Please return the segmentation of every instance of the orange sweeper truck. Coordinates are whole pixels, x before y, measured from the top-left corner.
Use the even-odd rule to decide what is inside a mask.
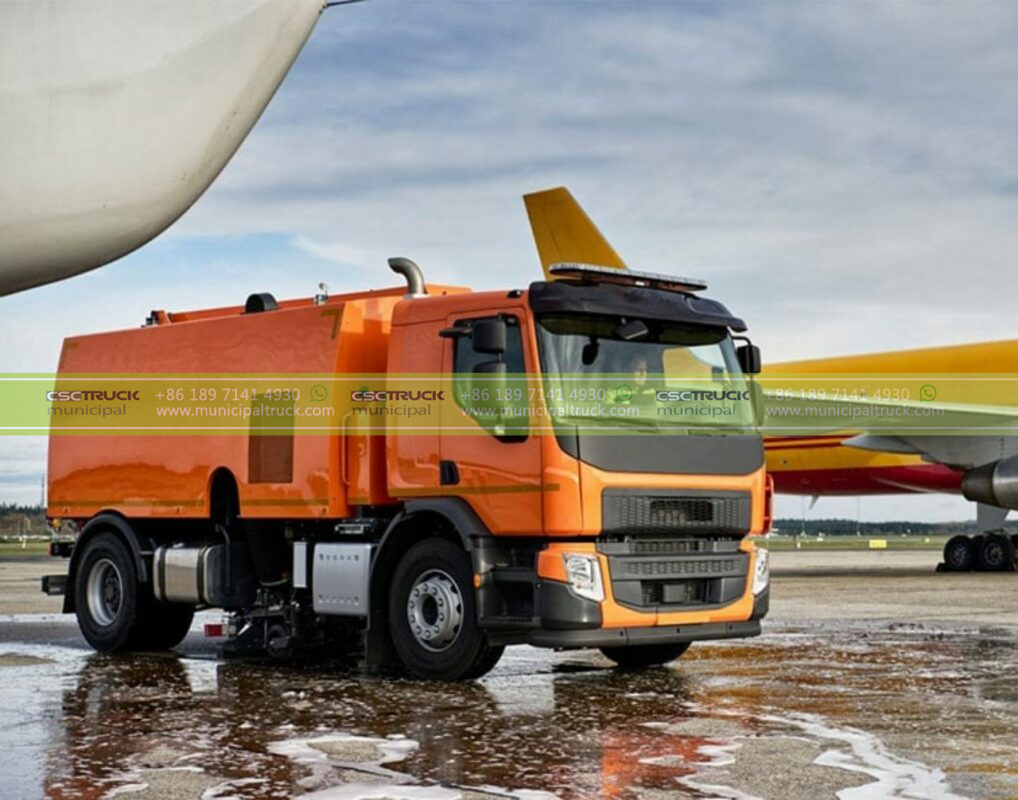
[[[527,289],[480,292],[426,284],[418,267],[406,258],[389,262],[406,283],[396,288],[277,302],[270,294],[252,294],[245,305],[178,313],[154,312],[140,328],[66,339],[51,402],[55,409],[98,397],[124,406],[155,391],[151,376],[215,376],[247,416],[218,419],[202,430],[75,430],[66,415],[51,418],[48,515],[74,535],[67,575],[46,576],[43,591],[64,595],[64,612],[76,614],[83,636],[100,652],[151,650],[176,646],[190,630],[196,609],[224,609],[223,623],[204,626],[229,651],[284,655],[327,648],[368,668],[401,670],[422,678],[451,680],[478,677],[493,667],[508,644],[597,649],[625,668],[663,663],[680,656],[693,641],[757,635],[768,604],[768,561],[752,539],[769,527],[771,495],[754,414],[741,408],[704,419],[684,412],[707,398],[745,398],[759,364],[759,351],[739,334],[746,326],[723,305],[702,295],[703,283],[665,276],[564,263]],[[310,429],[254,421],[249,409],[324,399],[324,405],[352,402],[351,410]],[[313,386],[249,392],[230,377],[268,374],[325,376]],[[115,375],[139,379],[129,392],[62,392],[74,377]],[[416,402],[441,407],[439,424],[397,426],[397,416]],[[407,375],[446,376],[453,390],[392,390]],[[589,375],[633,375],[609,391],[576,388]],[[696,392],[681,388],[693,365],[703,377]],[[191,381],[185,399],[201,402],[200,382]],[[665,419],[682,412],[682,427],[665,430]],[[170,377],[165,398],[183,399]]]

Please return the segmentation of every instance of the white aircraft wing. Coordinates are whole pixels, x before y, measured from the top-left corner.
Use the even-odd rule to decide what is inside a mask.
[[[0,11],[0,296],[99,267],[137,248],[167,228],[204,192],[250,131],[298,55],[324,6],[321,0],[3,0]]]

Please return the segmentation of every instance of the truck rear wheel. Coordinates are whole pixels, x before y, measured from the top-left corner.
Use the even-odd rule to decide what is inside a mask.
[[[501,653],[499,648],[492,648],[477,623],[470,557],[459,547],[443,539],[429,539],[412,546],[396,567],[389,595],[388,618],[393,644],[403,664],[415,677],[437,680],[454,680],[476,678],[493,668]]]
[[[682,656],[690,646],[688,643],[642,645],[623,647],[606,647],[600,648],[603,655],[617,664],[622,669],[636,669],[666,664]]]
[[[132,648],[140,650],[163,650],[173,648],[185,638],[191,627],[195,611],[192,606],[160,602],[153,597],[144,596],[145,587],[140,587],[143,593],[143,612],[138,616],[141,624],[132,640]]]
[[[112,533],[102,532],[88,540],[81,558],[75,580],[75,607],[80,630],[90,645],[99,652],[115,652],[128,649],[133,645],[139,626],[139,614],[141,603],[137,573],[131,552],[119,537]]]

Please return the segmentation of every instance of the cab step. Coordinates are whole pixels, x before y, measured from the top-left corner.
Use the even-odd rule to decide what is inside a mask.
[[[68,575],[45,575],[41,580],[43,593],[52,596],[63,596],[66,591]]]

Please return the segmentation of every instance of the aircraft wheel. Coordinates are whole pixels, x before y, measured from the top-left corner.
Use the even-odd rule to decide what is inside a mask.
[[[986,571],[1000,572],[1005,571],[1013,571],[1015,567],[1015,547],[1010,537],[1005,534],[996,533],[984,534],[979,550],[979,562]]]
[[[948,540],[944,548],[943,557],[946,571],[958,572],[971,571],[976,567],[976,545],[970,537],[962,535],[957,535]]]

